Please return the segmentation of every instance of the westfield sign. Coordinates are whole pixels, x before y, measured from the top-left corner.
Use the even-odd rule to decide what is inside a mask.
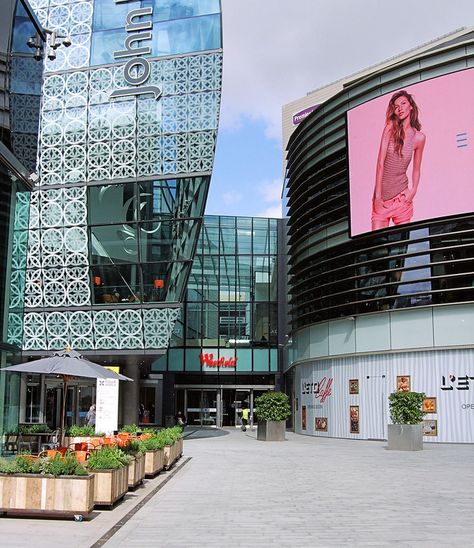
[[[207,366],[208,367],[222,367],[235,368],[236,366],[237,358],[228,358],[222,357],[218,359],[214,359],[214,353],[204,354],[200,354],[200,359],[201,367]]]

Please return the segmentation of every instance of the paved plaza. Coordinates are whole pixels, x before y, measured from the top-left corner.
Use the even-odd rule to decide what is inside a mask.
[[[426,444],[423,452],[392,452],[385,449],[387,443],[306,437],[288,433],[286,442],[258,442],[255,431],[225,430],[188,430],[184,447],[186,453],[176,469],[147,482],[144,487],[131,494],[113,511],[96,512],[91,520],[82,523],[60,520],[33,520],[7,517],[0,519],[0,546],[28,546],[33,538],[35,548],[57,544],[60,539],[70,547],[223,547],[283,546],[289,547],[338,546],[456,547],[474,546],[472,526],[474,471],[474,445]]]

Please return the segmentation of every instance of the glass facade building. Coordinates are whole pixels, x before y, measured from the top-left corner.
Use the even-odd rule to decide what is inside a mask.
[[[175,398],[165,396],[165,414],[173,415],[180,410],[185,412],[191,425],[238,425],[238,411],[242,402],[251,403],[255,395],[278,383],[279,331],[278,327],[279,300],[282,296],[279,287],[279,221],[275,219],[258,218],[205,216],[188,285],[183,313],[175,327],[167,354],[151,364],[152,374],[162,373],[171,396],[174,391]]]
[[[293,344],[287,369],[289,391],[293,397],[297,431],[313,435],[385,439],[388,417],[388,395],[398,387],[398,376],[411,378],[411,389],[439,399],[439,412],[426,416],[425,441],[474,441],[474,434],[463,407],[464,400],[444,384],[446,367],[453,378],[473,377],[472,354],[474,347],[473,270],[474,218],[472,213],[454,215],[449,218],[436,218],[389,228],[351,238],[349,220],[347,111],[373,99],[421,82],[471,68],[474,33],[469,28],[434,45],[346,81],[339,91],[326,100],[298,126],[289,141],[287,161],[288,242]],[[423,166],[421,184],[430,186],[435,182],[423,180]],[[374,173],[367,171],[367,178],[375,180]],[[357,427],[350,422],[357,415]]]
[[[23,348],[23,358],[32,358],[69,346],[100,362],[118,366],[137,382],[120,387],[120,423],[138,422],[140,379],[144,369],[158,356],[164,354],[181,308],[194,256],[212,172],[219,114],[222,70],[221,12],[219,0],[30,0],[42,27],[54,30],[67,47],[45,49],[43,85],[36,90],[37,106],[41,105],[39,129],[39,154],[32,154],[32,170],[37,163],[39,179],[31,195],[27,236],[20,242],[28,247],[23,269],[13,280],[8,343]],[[55,378],[32,376],[23,379],[20,394],[20,422],[47,422],[52,429],[58,425],[62,396]],[[71,383],[66,401],[68,423],[82,423],[89,405],[96,399],[94,382],[79,381]],[[31,131],[35,126],[26,123],[22,127]]]
[[[0,367],[8,366],[20,357],[21,345],[11,337],[12,332],[21,333],[22,327],[29,205],[32,182],[29,175],[35,170],[36,163],[41,87],[43,65],[34,58],[32,49],[28,45],[28,41],[34,37],[42,47],[44,37],[39,23],[27,2],[20,0],[6,0],[2,5],[2,16],[0,24],[0,196],[2,205],[0,218]],[[19,376],[0,375],[0,431],[7,430],[18,422],[19,404]]]
[[[43,24],[71,37],[72,46],[55,50],[55,60],[46,59],[41,118],[38,190],[32,194],[26,279],[24,333],[11,333],[11,341],[22,345],[27,356],[51,350],[64,348],[67,344],[86,353],[125,355],[165,351],[179,311],[194,253],[212,169],[220,101],[222,55],[219,1],[180,0],[171,2],[151,1],[76,0],[72,1],[34,0],[33,5]]]

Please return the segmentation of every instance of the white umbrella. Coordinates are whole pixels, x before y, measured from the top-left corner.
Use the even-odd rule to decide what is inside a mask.
[[[128,381],[133,381],[133,379],[114,372],[84,358],[77,352],[68,348],[64,351],[58,351],[48,357],[16,365],[1,369],[1,371],[23,373],[61,375],[63,379],[63,393],[60,432],[60,443],[63,444],[64,439],[64,425],[67,384],[70,377],[80,377],[104,379],[104,378]]]

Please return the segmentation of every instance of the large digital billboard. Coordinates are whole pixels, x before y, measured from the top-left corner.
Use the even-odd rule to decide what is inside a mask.
[[[411,85],[388,93],[349,110],[347,114],[347,137],[348,143],[351,237],[388,227],[436,218],[472,212],[474,208],[474,143],[470,142],[474,135],[474,69],[469,69]]]

